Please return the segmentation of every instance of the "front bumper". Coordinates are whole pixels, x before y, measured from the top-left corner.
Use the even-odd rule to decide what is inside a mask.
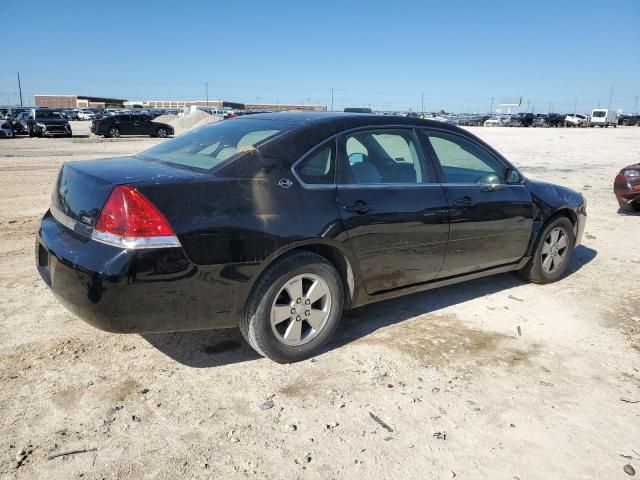
[[[160,332],[194,330],[231,327],[237,325],[237,319],[231,314],[233,302],[233,286],[220,275],[222,266],[198,266],[189,261],[181,248],[127,250],[96,242],[60,224],[48,211],[42,220],[35,244],[36,266],[42,278],[57,298],[68,310],[95,327],[109,332],[126,333]]]
[[[14,136],[14,132],[10,129],[0,128],[0,138],[13,138]]]
[[[632,177],[633,180],[623,177],[619,175],[614,183],[614,193],[621,208],[635,202],[640,202],[640,179],[635,179],[638,177]]]

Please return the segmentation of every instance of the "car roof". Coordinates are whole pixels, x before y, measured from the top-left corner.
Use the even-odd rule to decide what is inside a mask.
[[[280,112],[248,115],[234,118],[230,121],[243,121],[251,119],[260,119],[291,123],[293,128],[300,127],[326,126],[330,124],[340,125],[342,130],[363,126],[388,125],[400,125],[434,127],[455,131],[460,130],[459,127],[443,122],[415,117],[393,116],[368,113],[326,112],[295,111]]]

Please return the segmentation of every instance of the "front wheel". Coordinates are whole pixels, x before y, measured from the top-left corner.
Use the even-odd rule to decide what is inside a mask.
[[[161,127],[162,128],[158,128],[156,132],[156,136],[161,138],[165,138],[169,135],[168,134],[166,129]]]
[[[557,217],[544,228],[539,238],[532,256],[528,263],[519,272],[520,276],[529,281],[541,284],[551,283],[560,279],[564,274],[569,264],[575,243],[575,236],[572,223],[567,217]]]
[[[240,330],[250,346],[260,354],[279,363],[288,363],[300,361],[316,355],[331,337],[338,326],[343,311],[344,293],[341,278],[332,264],[322,257],[310,252],[299,252],[288,256],[269,267],[257,283],[247,301],[245,312],[240,323]]]

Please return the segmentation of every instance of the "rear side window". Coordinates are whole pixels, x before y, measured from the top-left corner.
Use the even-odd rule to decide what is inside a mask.
[[[144,151],[137,157],[149,160],[155,160],[199,169],[208,170],[215,168],[223,162],[241,154],[251,151],[263,143],[294,127],[294,124],[276,120],[264,119],[239,119],[219,121],[189,132]]]
[[[303,182],[312,185],[320,185],[333,184],[335,176],[335,141],[331,141],[313,152],[309,156],[300,162],[295,168],[297,174]]]

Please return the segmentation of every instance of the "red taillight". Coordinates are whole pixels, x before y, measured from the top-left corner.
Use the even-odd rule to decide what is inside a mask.
[[[94,239],[99,241],[129,248],[145,248],[178,246],[179,243],[172,228],[164,216],[146,197],[133,187],[125,185],[115,187],[109,196],[94,228]]]

